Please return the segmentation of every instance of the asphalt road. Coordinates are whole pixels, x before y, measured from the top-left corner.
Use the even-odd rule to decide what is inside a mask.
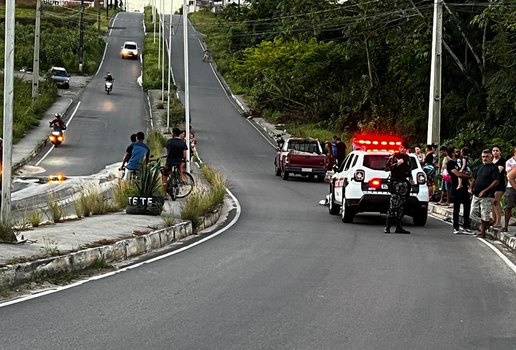
[[[137,60],[122,59],[119,54],[124,41],[136,41],[141,48],[143,40],[143,15],[138,13],[123,13],[116,17],[110,34],[104,60],[98,73],[90,82],[81,96],[81,103],[76,113],[68,126],[65,136],[65,142],[57,147],[38,165],[46,171],[40,175],[62,173],[68,176],[81,176],[95,174],[102,170],[107,165],[121,161],[127,146],[130,142],[129,137],[132,133],[146,130],[144,95],[138,84],[137,80],[141,73],[141,62]],[[113,90],[108,96],[104,90],[104,76],[109,71],[115,79]]]
[[[190,33],[190,55],[191,109],[200,154],[204,161],[217,167],[227,177],[229,188],[241,205],[242,213],[237,223],[219,236],[180,254],[102,279],[56,293],[0,309],[0,327],[2,334],[2,349],[394,349],[516,349],[516,274],[481,241],[470,236],[453,236],[449,225],[431,218],[425,228],[406,226],[414,232],[410,235],[382,234],[384,218],[377,215],[359,215],[355,224],[344,224],[317,203],[327,192],[327,185],[299,180],[284,181],[273,175],[274,149],[249,122],[235,111],[206,63],[201,62],[202,53],[195,33]],[[175,75],[179,86],[183,86],[179,66],[182,62],[181,31],[173,38]]]

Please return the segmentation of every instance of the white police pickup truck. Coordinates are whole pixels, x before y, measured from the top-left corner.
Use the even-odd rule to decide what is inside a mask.
[[[363,212],[371,212],[386,213],[389,207],[390,195],[390,172],[385,170],[387,159],[398,149],[402,139],[388,135],[359,135],[354,138],[353,145],[354,150],[348,154],[336,173],[331,177],[328,197],[329,211],[330,215],[341,215],[343,223],[352,223],[356,214]],[[408,154],[411,162],[411,187],[410,196],[407,200],[405,214],[412,217],[415,226],[425,226],[427,219],[427,213],[429,197],[426,175],[414,154]]]

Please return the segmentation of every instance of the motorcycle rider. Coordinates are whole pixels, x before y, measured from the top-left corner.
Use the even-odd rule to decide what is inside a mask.
[[[62,115],[56,112],[55,117],[50,123],[49,121],[50,127],[52,127],[56,126],[60,128],[60,130],[64,130],[66,129],[66,125],[62,119]]]
[[[113,82],[114,80],[114,79],[109,71],[108,73],[107,71],[105,78],[104,76],[105,81]]]

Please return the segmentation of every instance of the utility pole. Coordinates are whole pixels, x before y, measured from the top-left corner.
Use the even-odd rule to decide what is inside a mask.
[[[82,73],[83,71],[84,51],[84,31],[83,27],[84,7],[84,0],[81,0],[80,18],[80,22],[79,27],[80,25],[79,52],[79,72]]]
[[[158,10],[158,69],[162,68],[161,67],[161,39],[162,35],[161,30],[161,14],[159,11],[161,10]],[[160,5],[161,3],[161,1],[163,0],[159,0]]]
[[[107,24],[109,28],[109,0],[104,0],[105,5],[106,9],[106,17],[108,24]]]
[[[428,124],[427,144],[432,144],[439,145],[440,143],[441,106],[441,83],[442,51],[442,20],[443,0],[435,0],[434,5],[433,30],[432,39],[432,51],[430,85]]]
[[[187,155],[186,160],[190,159],[190,154],[191,150],[190,143],[190,130],[189,97],[189,68],[188,61],[189,57],[188,46],[188,18],[187,20],[188,12],[188,0],[183,0],[183,30],[184,52],[184,67],[185,95],[185,129],[187,146]],[[187,172],[190,172],[190,162],[186,162]]]
[[[164,83],[165,78],[164,74],[165,70],[165,42],[165,33],[164,8],[165,10],[164,4],[164,0],[162,0],[161,4],[162,12],[162,37],[163,35],[162,42],[162,52],[161,50],[162,56],[162,61],[161,59],[162,65],[162,81],[161,96],[161,100],[164,101],[164,87],[165,81]]]
[[[172,62],[171,63],[172,43],[172,26],[173,4],[173,0],[170,0],[170,6],[169,27],[169,31],[168,54],[168,92],[167,115],[167,133],[169,132],[170,128],[170,114],[171,94],[171,72],[172,66],[171,68]]]
[[[41,18],[41,0],[37,0],[36,7],[35,32],[34,42],[33,65],[32,88],[32,99],[37,99],[39,91],[39,68],[40,40]]]
[[[98,33],[102,32],[101,31],[101,11],[100,0],[97,0],[97,21]]]
[[[3,161],[1,193],[0,223],[11,226],[9,222],[10,217],[11,203],[11,185],[12,163],[13,120],[13,115],[14,111],[13,107],[14,93],[14,55],[15,21],[15,0],[5,0],[5,32],[4,63],[4,88],[3,111],[4,120],[3,121]],[[17,240],[14,236],[12,240]]]
[[[156,25],[156,4],[156,0],[152,0],[153,2],[152,11],[153,29],[153,43],[155,43],[156,33],[156,29],[155,31]]]

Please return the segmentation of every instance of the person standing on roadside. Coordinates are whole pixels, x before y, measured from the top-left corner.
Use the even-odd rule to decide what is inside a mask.
[[[447,170],[447,163],[450,158],[449,155],[448,148],[443,145],[440,149],[440,153],[442,157],[442,162],[440,166],[440,173],[442,178],[441,187],[441,195],[440,200],[438,203],[439,205],[443,205],[450,206],[451,189],[451,185],[450,183],[451,179]],[[450,153],[453,152],[453,149],[450,149]],[[446,195],[446,203],[444,199]]]
[[[167,188],[167,180],[174,166],[178,167],[180,177],[182,169],[181,164],[185,163],[187,155],[187,144],[181,138],[182,131],[177,128],[172,128],[172,138],[169,139],[166,144],[167,153],[166,162],[162,176],[162,182],[165,194],[165,199],[168,199]]]
[[[344,142],[343,143],[340,137],[337,137],[336,141],[337,157],[339,167],[340,167],[344,160],[346,155],[346,146]]]
[[[471,206],[471,212],[469,216],[480,217],[481,221],[480,232],[477,236],[484,238],[486,237],[486,232],[489,226],[494,198],[494,193],[499,181],[499,172],[497,166],[492,163],[492,152],[488,149],[483,150],[481,155],[482,159],[482,164],[478,169],[476,175],[470,183],[470,191],[473,195]]]
[[[140,169],[143,162],[147,163],[150,157],[150,150],[148,146],[144,142],[145,137],[144,133],[140,131],[136,133],[136,141],[132,145],[131,155],[127,163],[126,168],[127,170],[125,179],[130,179],[136,176]]]
[[[513,156],[506,161],[505,166],[505,170],[507,174],[507,187],[504,194],[505,210],[505,215],[504,226],[501,231],[504,232],[508,232],[509,221],[510,221],[512,209],[516,207],[516,188],[511,184],[511,180],[510,175],[515,173],[514,169],[516,169],[516,146],[513,149]]]
[[[420,147],[416,146],[415,145],[414,152],[415,150],[415,155],[421,165],[423,166],[424,164],[425,155],[422,152]]]
[[[395,223],[396,227],[395,233],[401,233],[410,234],[410,231],[405,230],[401,225],[402,218],[404,213],[406,201],[410,193],[411,184],[409,180],[411,177],[411,165],[409,156],[407,154],[409,147],[407,142],[403,141],[399,151],[393,154],[388,160],[386,166],[386,170],[390,171],[390,190],[391,194],[386,225],[383,233],[390,233],[391,225]]]
[[[431,145],[427,145],[426,148],[426,156],[425,154],[423,169],[427,176],[428,189],[429,193],[429,200],[431,201],[433,200],[436,169],[434,165],[434,156],[435,158],[434,147]]]
[[[469,233],[471,232],[470,225],[470,218],[469,218],[471,207],[470,196],[468,192],[469,188],[468,175],[460,171],[457,161],[457,153],[454,152],[450,153],[450,158],[447,163],[447,170],[451,177],[451,183],[452,185],[451,190],[453,198],[453,234]],[[459,222],[460,206],[463,205],[463,230],[460,230]],[[462,181],[462,186],[458,186],[460,181]]]
[[[500,147],[496,145],[492,147],[493,162],[497,167],[499,171],[499,182],[495,190],[494,199],[496,200],[493,204],[492,212],[493,222],[493,227],[497,228],[501,228],[502,210],[500,201],[505,191],[506,187],[505,179],[506,177],[505,165],[506,161],[502,156]]]

